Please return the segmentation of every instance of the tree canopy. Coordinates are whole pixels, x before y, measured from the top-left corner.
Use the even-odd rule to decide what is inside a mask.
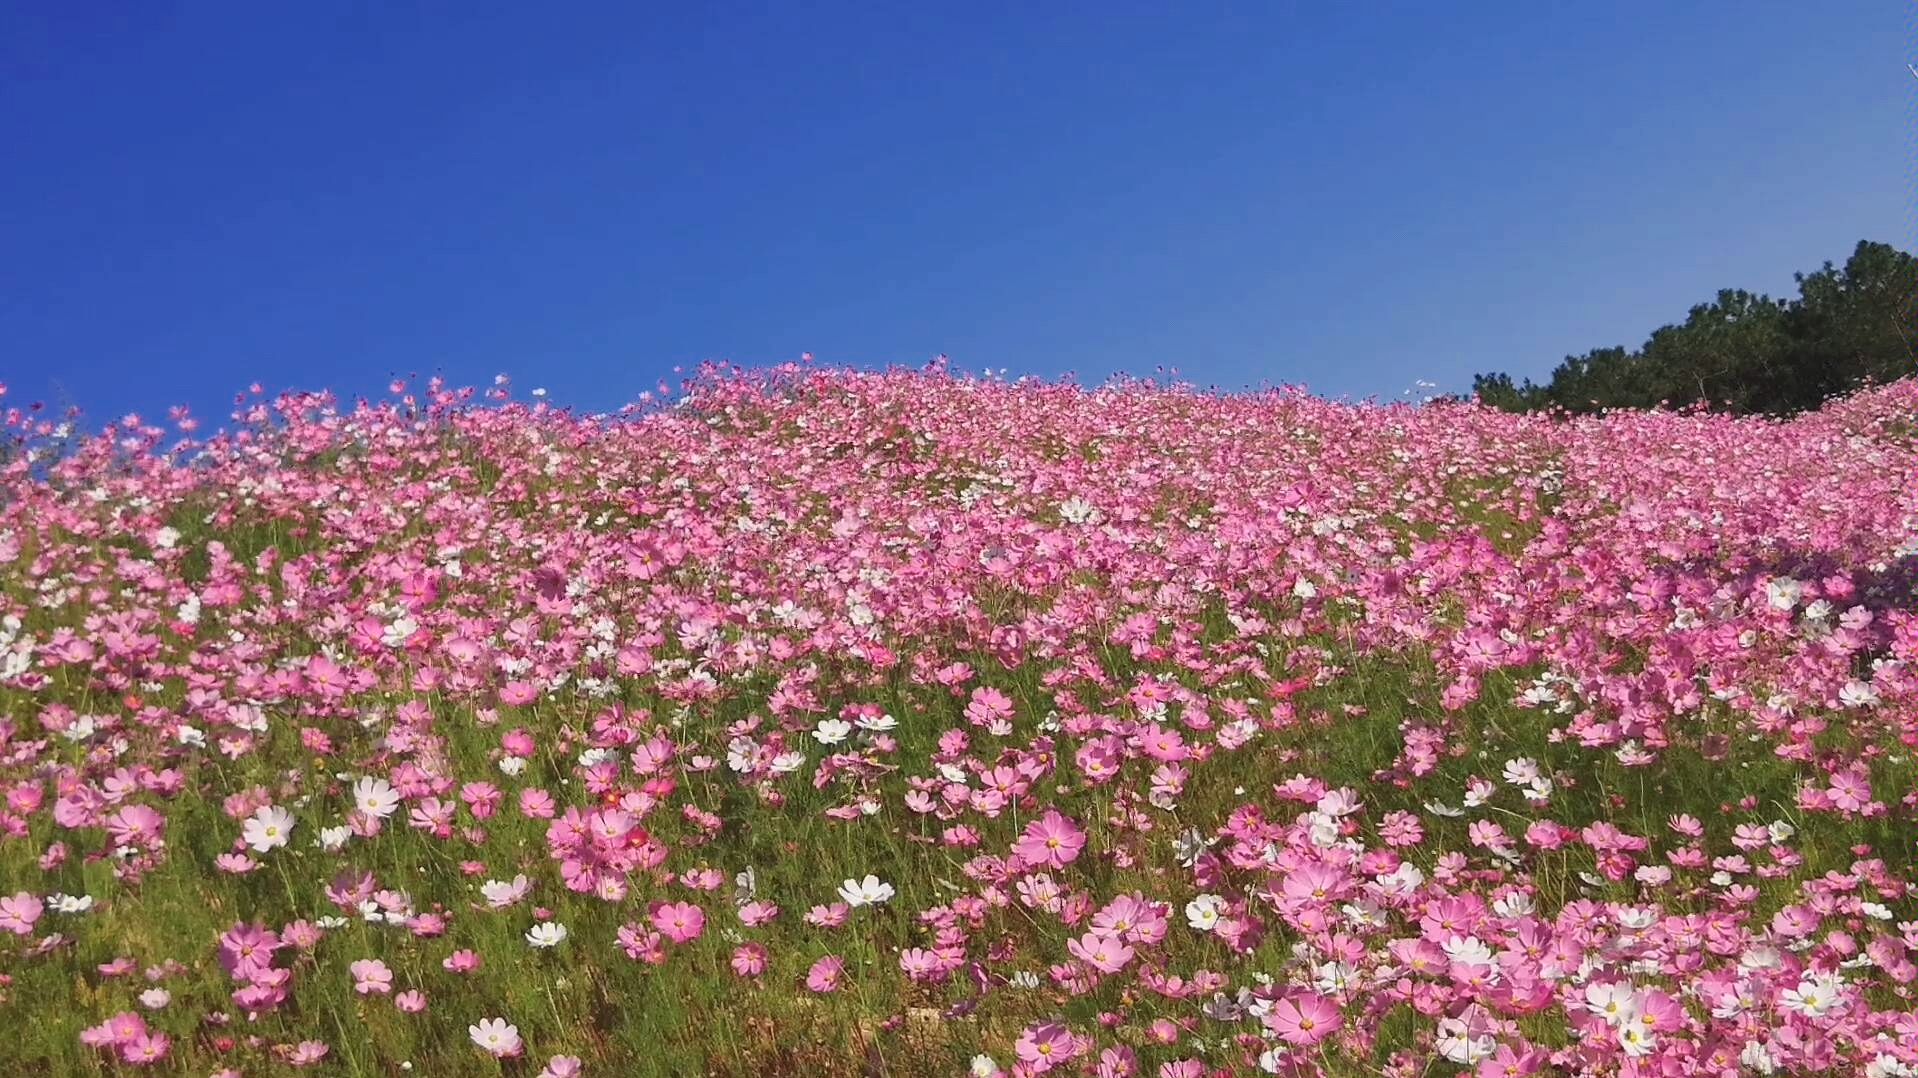
[[[1710,410],[1784,415],[1815,408],[1828,399],[1866,385],[1892,381],[1918,371],[1918,259],[1887,244],[1861,241],[1841,268],[1828,261],[1816,273],[1795,275],[1800,295],[1785,301],[1737,289],[1722,289],[1713,301],[1692,307],[1686,320],[1659,328],[1637,349],[1601,348],[1566,358],[1543,385],[1496,372],[1475,377],[1473,391],[1483,403],[1509,411],[1558,409],[1577,414],[1609,409],[1702,406]]]

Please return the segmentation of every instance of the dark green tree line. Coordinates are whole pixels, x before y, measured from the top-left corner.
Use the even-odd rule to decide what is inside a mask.
[[[1472,389],[1483,403],[1513,412],[1558,408],[1576,414],[1611,408],[1684,407],[1701,403],[1712,410],[1783,415],[1815,408],[1830,397],[1918,373],[1918,258],[1886,244],[1861,241],[1842,268],[1827,262],[1817,273],[1796,275],[1799,297],[1783,301],[1741,290],[1721,290],[1713,301],[1694,306],[1685,321],[1657,329],[1638,349],[1605,348],[1566,358],[1543,385],[1497,373],[1476,376]]]

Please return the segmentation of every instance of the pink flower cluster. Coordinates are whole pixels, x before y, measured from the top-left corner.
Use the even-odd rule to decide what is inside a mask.
[[[1909,867],[1918,782],[1918,384],[1896,383],[1784,423],[1703,415],[1509,416],[1462,404],[1345,406],[1284,389],[1232,397],[1132,381],[1096,387],[792,366],[761,372],[706,368],[676,398],[598,417],[430,384],[346,410],[326,394],[242,395],[227,433],[125,417],[84,438],[28,407],[7,411],[0,494],[0,997],[28,1027],[0,1053],[28,1071],[159,1064],[227,1075],[322,1064],[453,1072],[487,1056],[552,1077],[639,1072],[615,1002],[662,992],[745,1016],[689,1050],[750,1071],[760,1030],[811,1015],[885,1044],[930,1012],[974,1074],[1526,1076],[1918,1075],[1918,904]]]

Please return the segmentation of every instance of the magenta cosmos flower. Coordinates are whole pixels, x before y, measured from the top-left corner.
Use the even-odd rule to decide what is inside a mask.
[[[807,973],[806,986],[809,990],[820,993],[835,992],[839,986],[844,965],[844,961],[836,956],[828,955],[816,961]]]
[[[1061,1064],[1073,1054],[1074,1040],[1070,1031],[1057,1022],[1045,1022],[1027,1028],[1015,1042],[1014,1051],[1019,1060],[1037,1074],[1046,1071]]]
[[[1063,867],[1076,859],[1084,847],[1086,839],[1084,834],[1073,821],[1054,810],[1049,809],[1042,817],[1028,824],[1013,851],[1029,865],[1037,867]]]
[[[705,916],[701,907],[687,902],[657,903],[651,912],[651,919],[655,928],[668,939],[677,944],[684,944],[698,938],[703,931]]]

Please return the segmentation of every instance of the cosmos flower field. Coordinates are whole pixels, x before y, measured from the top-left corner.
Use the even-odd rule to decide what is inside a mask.
[[[1660,413],[1563,420],[1454,405],[1344,405],[1284,390],[1228,397],[1135,381],[1096,387],[958,377],[938,367],[884,373],[706,368],[672,396],[604,417],[429,383],[349,406],[322,395],[244,396],[226,434],[131,415],[87,434],[17,406],[0,486],[0,1073],[61,1075],[964,1076],[1918,1075],[1918,763],[1918,385],[1877,388],[1788,422]]]

